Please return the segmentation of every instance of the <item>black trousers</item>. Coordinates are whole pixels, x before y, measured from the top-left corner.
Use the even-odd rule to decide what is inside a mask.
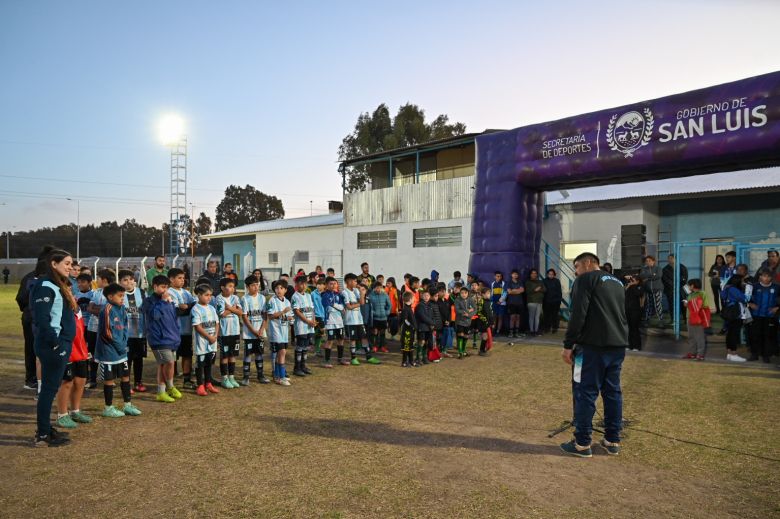
[[[37,380],[36,371],[36,358],[34,350],[34,337],[32,327],[32,319],[28,319],[22,318],[22,323],[24,342],[25,381],[27,383],[33,383]]]
[[[560,300],[559,302],[543,303],[542,330],[547,331],[557,331],[559,327],[560,317]]]
[[[768,317],[754,317],[753,321],[750,327],[751,337],[750,345],[751,355],[754,357],[760,357],[768,361],[772,355],[776,354],[777,350],[777,323],[776,319]]]
[[[720,314],[721,310],[720,283],[711,283],[711,287],[714,295],[714,301],[716,308],[716,313]]]
[[[629,347],[632,349],[636,349],[641,350],[642,347],[640,329],[642,318],[641,310],[637,309],[636,311],[630,311],[626,313],[628,324],[628,337]]]
[[[740,345],[741,339],[741,333],[743,322],[740,318],[735,320],[728,321],[726,322],[727,328],[726,340],[727,350],[737,350]]]

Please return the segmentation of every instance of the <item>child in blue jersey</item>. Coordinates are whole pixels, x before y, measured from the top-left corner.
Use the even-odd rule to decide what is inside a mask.
[[[276,354],[273,375],[274,382],[280,385],[289,386],[290,381],[286,374],[285,361],[286,350],[289,338],[289,323],[293,318],[292,309],[289,302],[285,297],[288,285],[282,280],[273,281],[272,288],[275,294],[266,304],[266,317],[268,321],[269,340],[272,354]]]
[[[264,296],[259,293],[260,287],[260,280],[253,275],[245,279],[246,294],[241,298],[242,318],[243,323],[242,330],[242,336],[244,340],[245,352],[243,362],[243,377],[240,385],[249,386],[252,355],[254,355],[258,382],[265,384],[270,383],[269,379],[264,376],[263,371],[264,340],[267,323],[263,317],[266,302]]]
[[[98,327],[95,351],[95,360],[99,365],[100,378],[103,382],[105,406],[102,416],[112,418],[127,416],[137,416],[142,413],[131,403],[131,390],[127,357],[127,313],[123,305],[125,291],[121,285],[112,282],[103,288],[102,295],[106,302],[98,317]],[[113,406],[113,394],[116,378],[120,378],[120,386],[125,407],[121,410]]]
[[[186,389],[195,389],[194,385],[191,379],[192,371],[192,355],[193,357],[192,330],[190,312],[196,301],[192,294],[184,288],[185,282],[185,274],[183,270],[178,268],[171,268],[167,274],[170,284],[168,291],[177,308],[177,312],[180,332],[180,342],[179,347],[176,353],[177,360],[181,358],[181,365],[183,376],[183,387]]]
[[[106,300],[102,293],[104,287],[115,282],[115,276],[112,270],[105,269],[99,272],[96,280],[97,288],[92,290],[92,296],[86,310],[90,316],[87,325],[87,329],[85,336],[88,347],[88,353],[90,358],[89,369],[89,381],[86,387],[89,389],[93,389],[97,387],[96,377],[97,378],[98,365],[94,358],[97,339],[98,325],[99,316],[103,308],[106,304]]]
[[[220,317],[220,371],[222,379],[221,386],[227,389],[237,388],[241,385],[235,380],[235,359],[240,353],[240,321],[242,314],[239,297],[234,294],[235,288],[235,281],[231,278],[224,278],[220,281],[221,293],[217,298],[217,311]]]
[[[326,337],[323,368],[333,368],[330,360],[332,348],[334,343],[338,346],[338,362],[342,365],[349,365],[349,362],[343,359],[343,350],[344,324],[343,320],[344,300],[338,289],[338,282],[331,276],[327,276],[326,281],[328,291],[322,292],[321,297],[325,318],[324,322]]]
[[[212,289],[208,283],[203,283],[196,286],[195,294],[199,302],[192,308],[191,315],[194,339],[194,352],[196,360],[196,374],[197,386],[196,395],[205,396],[209,393],[219,393],[219,389],[214,387],[212,377],[212,366],[215,360],[219,333],[219,318],[215,307],[211,305]]]
[[[125,290],[123,304],[128,316],[128,361],[129,369],[132,373],[135,392],[142,393],[148,391],[142,381],[144,359],[147,355],[147,343],[144,337],[143,300],[143,295],[140,289],[136,287],[135,277],[133,272],[129,270],[120,270],[118,275],[120,284]]]
[[[144,306],[146,335],[157,364],[157,390],[156,401],[164,403],[172,403],[183,396],[174,385],[174,367],[181,336],[177,314],[177,307],[169,291],[169,278],[164,275],[157,275],[152,278],[152,294],[145,299]]]
[[[367,362],[371,364],[380,364],[379,360],[372,356],[370,349],[365,342],[366,337],[361,310],[361,305],[365,302],[363,296],[357,287],[357,275],[350,273],[344,277],[345,288],[341,294],[344,300],[345,312],[345,316],[344,320],[347,339],[350,343],[351,365],[355,366],[361,364],[357,358],[357,345],[360,344],[364,348]]]
[[[297,376],[305,376],[313,373],[306,365],[308,352],[315,330],[317,324],[315,320],[313,299],[311,293],[307,292],[307,277],[302,275],[295,278],[295,283],[296,291],[292,297],[292,307],[295,317],[294,327],[295,335],[295,362],[293,374]]]
[[[77,276],[77,287],[73,294],[85,322],[85,328],[89,315],[90,315],[87,310],[93,294],[91,286],[92,282],[92,276],[88,274],[82,273]]]
[[[321,346],[324,335],[324,322],[325,318],[324,307],[322,303],[322,295],[325,291],[327,285],[324,277],[318,276],[315,283],[315,289],[311,291],[312,300],[314,307],[315,322],[316,322],[314,336],[315,356],[321,356]]]

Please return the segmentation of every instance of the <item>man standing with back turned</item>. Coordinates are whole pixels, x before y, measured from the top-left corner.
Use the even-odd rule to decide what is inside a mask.
[[[604,409],[605,436],[599,444],[609,455],[617,455],[620,451],[620,434],[622,427],[622,395],[620,383],[620,375],[628,340],[628,331],[624,300],[625,296],[623,284],[612,275],[600,270],[598,257],[591,253],[582,253],[575,259],[574,265],[577,276],[572,288],[571,316],[564,341],[563,360],[573,368],[574,416],[575,435],[572,441],[561,444],[561,449],[572,456],[591,457],[592,422],[599,393],[602,397]]]

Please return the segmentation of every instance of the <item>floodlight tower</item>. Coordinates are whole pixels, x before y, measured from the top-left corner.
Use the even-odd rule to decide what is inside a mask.
[[[184,132],[184,121],[177,115],[167,115],[160,121],[160,133],[163,143],[170,148],[170,204],[169,253],[173,256],[185,253],[184,246],[184,240],[186,233],[183,216],[187,214],[187,137]]]

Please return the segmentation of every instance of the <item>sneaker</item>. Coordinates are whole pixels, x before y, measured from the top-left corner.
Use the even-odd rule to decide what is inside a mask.
[[[456,357],[460,360],[462,360],[464,358],[464,354],[462,353],[458,353],[458,357]]]
[[[106,406],[102,412],[102,416],[108,418],[116,418],[123,417],[126,415],[114,406]]]
[[[440,363],[440,359],[437,359],[432,362],[434,363]]]
[[[377,353],[378,351],[378,347],[374,346],[373,348],[372,346],[372,351],[373,353]]]
[[[576,444],[575,439],[565,443],[559,444],[562,451],[573,456],[584,458],[592,458],[592,451],[591,447],[582,447]]]
[[[334,368],[332,367],[334,366],[330,363],[329,363],[322,364],[322,367],[328,369]]]
[[[402,361],[401,367],[404,368],[409,367],[409,365],[405,360],[403,363]]]
[[[354,366],[358,366],[360,365],[360,361],[356,358],[353,358],[350,363],[350,365]]]
[[[201,385],[197,387],[196,391],[196,395],[201,396],[207,396],[208,394],[208,392],[206,390],[204,385]]]
[[[198,385],[190,380],[185,380],[182,385],[184,389],[192,390],[193,389],[197,389]]]
[[[420,361],[419,360],[415,360],[413,365],[415,366],[413,367],[420,367],[421,365]]]
[[[250,379],[249,377],[245,377],[240,381],[240,385],[245,387],[250,385]]]
[[[384,346],[380,348],[380,352],[385,353],[389,353],[389,349],[386,347]]]
[[[85,385],[86,389],[90,389],[91,390],[97,388],[97,382],[91,381]]]
[[[697,355],[696,358],[697,361],[704,361],[705,359],[704,355]]]
[[[239,383],[236,380],[234,375],[229,375],[228,378],[229,378],[229,382],[233,385],[233,388],[237,388],[241,387]]]
[[[208,392],[216,394],[220,392],[220,391],[218,388],[214,387],[212,383],[209,383],[205,385],[205,388]]]
[[[135,391],[132,387],[130,390],[131,397],[133,395],[135,395]]]
[[[735,362],[739,363],[746,362],[746,359],[736,354],[727,354],[727,361]]]
[[[270,381],[267,377],[263,376],[259,376],[261,377],[258,377],[258,382],[262,384],[269,384],[270,382]]]
[[[696,357],[697,356],[693,353],[688,353],[682,358],[685,359],[695,359]]]
[[[59,426],[66,429],[75,429],[78,425],[72,418],[69,414],[58,418],[57,417],[56,424]]]
[[[603,437],[599,444],[608,454],[614,456],[619,454],[621,448],[620,443],[613,443],[608,441]]]
[[[478,354],[478,355],[483,357],[487,356],[487,352],[483,351],[480,351]]]
[[[290,386],[291,385],[289,381],[285,379],[279,379],[275,381],[278,385],[286,386]]]
[[[306,366],[303,366],[302,370],[306,375],[310,375],[313,374],[313,371]]]
[[[226,376],[224,377],[223,377],[221,382],[220,384],[222,388],[229,389],[233,389],[233,386],[229,379],[230,378]]]
[[[301,369],[297,369],[293,371],[294,376],[304,377],[307,375]]]
[[[69,444],[71,439],[63,436],[56,436],[51,434],[47,435],[40,435],[36,433],[34,440],[34,447],[41,447],[45,446],[52,447],[57,447]]]
[[[143,393],[147,392],[147,387],[142,383],[140,383],[135,385],[134,390],[139,393]]]
[[[124,414],[128,416],[139,416],[142,414],[141,411],[130,402],[126,402],[123,408],[123,410]]]
[[[427,360],[427,355],[422,358],[422,363],[423,365],[427,365],[429,362],[428,358]]]
[[[375,357],[371,357],[366,361],[368,364],[377,365],[381,364],[381,361]]]
[[[36,390],[37,392],[37,381],[33,380],[34,381],[28,381],[24,383],[23,388],[27,390]]]
[[[159,392],[156,396],[156,401],[164,403],[171,403],[175,402],[175,399],[166,392]]]
[[[93,421],[91,417],[79,411],[77,412],[71,412],[70,415],[74,422],[86,424],[91,423]]]
[[[344,360],[339,360],[338,363],[343,366],[348,366],[350,365],[350,361]]]
[[[170,387],[166,393],[175,399],[179,399],[183,397],[180,391],[174,386]]]

